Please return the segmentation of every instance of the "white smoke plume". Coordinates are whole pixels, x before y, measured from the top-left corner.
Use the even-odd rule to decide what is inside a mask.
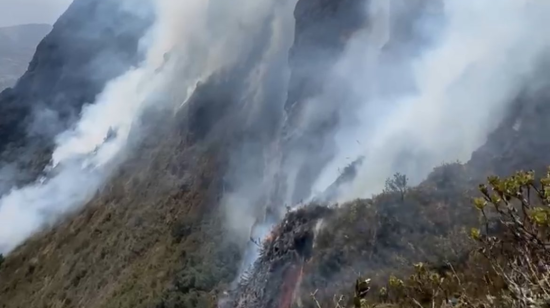
[[[235,64],[240,53],[254,46],[248,41],[258,29],[260,24],[271,11],[275,1],[240,0],[228,2],[224,0],[188,0],[184,1],[154,0],[156,12],[156,22],[150,31],[142,40],[143,47],[147,50],[145,59],[139,66],[110,82],[94,103],[84,108],[80,119],[74,128],[59,135],[56,140],[56,147],[47,177],[20,189],[14,189],[0,199],[0,252],[10,252],[30,236],[66,214],[79,208],[91,199],[125,157],[125,152],[128,148],[128,138],[139,134],[140,121],[149,108],[163,106],[176,109],[185,103],[197,83],[217,71]],[[129,9],[142,9],[137,1],[129,1]]]
[[[337,137],[340,153],[317,181],[316,190],[321,191],[337,176],[338,170],[359,156],[365,157],[355,181],[341,192],[340,201],[363,197],[367,197],[382,190],[385,180],[395,172],[405,173],[415,182],[422,180],[433,168],[445,162],[468,160],[473,151],[485,142],[488,135],[499,123],[508,107],[533,76],[537,64],[542,54],[548,51],[550,38],[540,30],[550,26],[550,22],[547,17],[550,12],[550,4],[544,1],[490,0],[444,0],[444,19],[442,24],[434,24],[427,28],[427,34],[435,39],[434,45],[416,49],[404,49],[405,53],[420,55],[395,63],[384,62],[379,56],[384,51],[372,52],[372,38],[384,38],[384,29],[362,32],[351,42],[334,71],[335,78],[343,79],[358,102],[353,110],[357,117],[350,120],[351,124],[341,127]],[[408,75],[413,82],[413,90],[403,90],[402,84]],[[385,95],[379,95],[382,87],[386,89]],[[389,29],[390,42],[394,33]],[[434,29],[444,27],[436,33]],[[378,22],[387,24],[383,19]],[[398,1],[386,1],[393,4]],[[386,93],[389,87],[391,95]]]
[[[258,257],[260,252],[259,242],[263,241],[278,221],[264,217],[264,205],[262,198],[274,183],[272,155],[277,151],[276,147],[258,149],[259,140],[249,140],[238,146],[243,147],[231,155],[233,169],[229,171],[226,177],[231,180],[236,187],[235,191],[225,192],[222,202],[222,209],[226,218],[226,225],[233,239],[240,243],[247,242],[237,279],[249,269]],[[290,69],[288,65],[288,53],[292,45],[294,37],[294,19],[292,13],[296,4],[296,0],[272,1],[270,10],[273,15],[269,25],[271,36],[261,62],[256,68],[255,80],[251,82],[248,91],[250,97],[249,108],[252,121],[269,122],[278,116],[272,113],[264,114],[261,109],[275,109],[281,112],[286,96],[290,74]],[[253,161],[262,161],[264,174],[259,179]],[[264,127],[269,124],[259,124]],[[266,116],[271,119],[262,118]]]

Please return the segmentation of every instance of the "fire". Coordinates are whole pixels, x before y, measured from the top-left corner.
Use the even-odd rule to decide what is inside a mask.
[[[298,303],[301,308],[301,304],[299,296],[299,292],[302,280],[304,273],[304,265],[302,264],[300,268],[300,270],[298,278],[294,289],[293,296],[293,301],[296,301],[296,298],[299,302]]]
[[[298,265],[292,265],[288,270],[283,281],[281,289],[281,299],[278,308],[290,308],[297,294],[303,275],[303,264]]]
[[[265,241],[268,241],[269,242],[273,240],[274,236],[274,232],[271,232],[266,236]]]

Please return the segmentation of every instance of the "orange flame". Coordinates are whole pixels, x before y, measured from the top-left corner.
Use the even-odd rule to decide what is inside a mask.
[[[297,292],[296,292],[301,281],[303,276],[303,265],[298,266],[293,264],[288,270],[283,281],[281,292],[281,300],[278,308],[291,308],[291,306],[294,301]]]

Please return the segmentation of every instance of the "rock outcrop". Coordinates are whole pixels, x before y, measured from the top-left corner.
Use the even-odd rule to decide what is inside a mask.
[[[220,308],[289,308],[294,302],[295,293],[299,286],[303,273],[304,266],[308,261],[312,253],[316,230],[321,220],[331,215],[333,210],[323,206],[311,205],[288,213],[281,223],[275,228],[263,244],[260,258],[256,261],[251,271],[241,278],[239,286],[230,292],[229,296],[221,300]]]

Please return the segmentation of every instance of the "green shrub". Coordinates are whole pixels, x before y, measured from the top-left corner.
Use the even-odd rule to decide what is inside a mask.
[[[537,180],[533,171],[527,172],[521,171],[507,178],[488,177],[488,184],[479,185],[481,197],[473,199],[473,205],[479,211],[481,218],[481,228],[471,228],[470,235],[475,245],[469,254],[467,261],[462,264],[448,265],[445,270],[434,268],[422,263],[417,263],[411,276],[401,279],[391,275],[385,286],[380,287],[377,292],[359,292],[357,282],[353,303],[356,308],[374,307],[382,304],[388,307],[550,307],[550,201],[550,168],[546,176]],[[363,283],[359,289],[370,290],[370,279],[359,278]]]

